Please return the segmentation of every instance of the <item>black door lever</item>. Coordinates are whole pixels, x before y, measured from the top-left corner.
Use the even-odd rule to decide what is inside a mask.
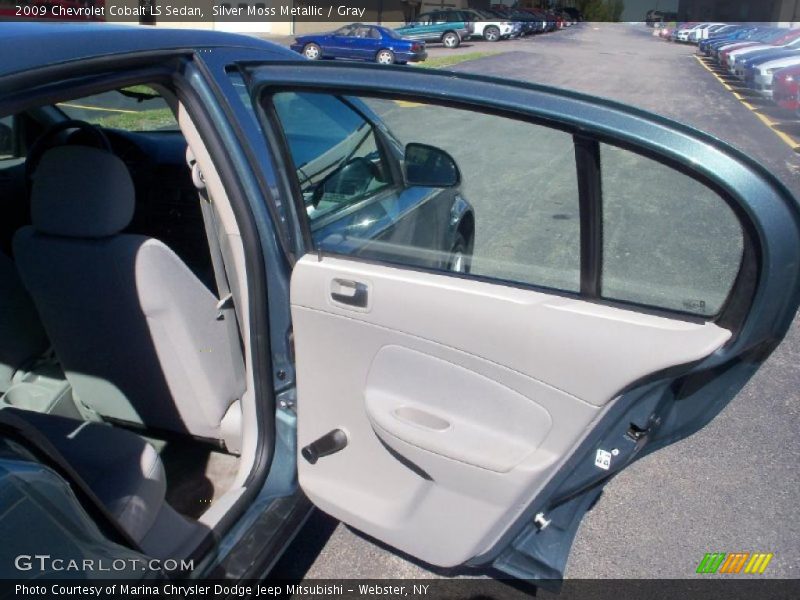
[[[310,464],[315,464],[319,458],[333,454],[345,448],[348,442],[347,434],[342,429],[334,429],[300,450],[302,455]]]
[[[368,289],[366,284],[359,282],[341,279],[333,279],[334,287],[331,292],[331,298],[338,303],[361,308],[366,308],[368,303]]]

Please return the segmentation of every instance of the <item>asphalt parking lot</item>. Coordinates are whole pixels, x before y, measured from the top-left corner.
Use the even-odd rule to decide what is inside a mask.
[[[694,576],[696,566],[706,552],[774,552],[766,577],[797,577],[800,563],[800,518],[796,509],[800,487],[800,405],[799,378],[800,333],[796,322],[784,342],[748,385],[714,422],[691,438],[642,459],[613,480],[579,529],[567,568],[567,578],[682,578]],[[457,65],[454,70],[542,83],[608,97],[665,115],[719,136],[763,163],[800,198],[800,159],[793,150],[795,127],[791,120],[743,91],[732,90],[694,57],[694,47],[669,44],[653,38],[645,27],[620,24],[584,24],[569,30],[535,38],[492,44],[478,42],[466,44],[457,52],[492,51],[498,54]],[[440,571],[401,557],[322,514],[315,513],[275,569],[272,576],[298,578],[421,578],[461,575],[465,573]],[[486,151],[480,136],[465,125],[466,146]],[[448,51],[431,48],[431,57]],[[499,142],[488,150],[501,152]]]

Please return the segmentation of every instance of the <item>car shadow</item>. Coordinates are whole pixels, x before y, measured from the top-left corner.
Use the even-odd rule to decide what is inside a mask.
[[[346,525],[348,529],[356,536],[378,547],[387,552],[395,554],[410,563],[441,578],[451,578],[482,579],[502,587],[499,589],[520,591],[527,597],[536,593],[537,587],[528,581],[517,579],[496,569],[483,567],[462,567],[444,568],[429,564],[390,546],[364,533]],[[473,596],[470,600],[477,600],[480,596]],[[512,598],[503,594],[502,598]]]
[[[369,535],[347,526],[349,531],[359,538],[387,552],[395,554],[411,564],[440,578],[480,580],[480,584],[475,586],[475,592],[466,597],[470,600],[480,600],[499,597],[511,599],[518,598],[529,598],[535,594],[538,588],[529,582],[513,578],[495,569],[462,567],[452,568],[443,568],[431,565],[393,548]],[[314,510],[304,526],[269,573],[269,580],[280,580],[290,583],[299,583],[307,578],[308,573],[314,563],[324,550],[339,523],[336,519],[318,510]],[[342,578],[352,577],[352,574],[345,573]]]
[[[339,522],[335,519],[319,510],[314,510],[306,523],[269,573],[269,578],[272,579],[298,582],[305,579],[307,573],[328,542]]]
[[[443,44],[428,44],[429,48],[434,48],[444,50],[455,50],[459,49],[471,48],[475,46],[475,42],[471,41],[472,42],[463,42],[456,48],[450,49],[446,48]]]
[[[759,112],[772,109],[775,105],[772,101],[767,98],[765,98],[757,92],[755,92],[756,96],[749,96],[739,91],[739,95],[743,97],[746,102],[755,110]]]
[[[800,126],[800,123],[794,123],[796,117],[793,113],[770,102],[769,102],[763,106],[760,106],[755,109],[757,113],[761,114],[768,117],[773,120],[778,121],[775,128],[786,126],[788,128],[780,130],[789,133],[796,132]],[[793,122],[782,123],[785,121],[791,121]],[[797,125],[797,127],[789,127],[793,125]]]
[[[792,121],[786,121],[782,122],[774,123],[772,127],[776,130],[794,137],[800,137],[800,122]],[[783,117],[785,119],[789,117]]]

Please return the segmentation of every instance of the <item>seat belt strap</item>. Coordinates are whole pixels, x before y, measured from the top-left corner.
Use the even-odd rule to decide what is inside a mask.
[[[199,190],[202,214],[211,257],[212,265],[217,287],[219,302],[217,303],[218,319],[226,322],[229,337],[233,348],[243,349],[243,334],[235,309],[235,300],[231,292],[219,237],[221,229],[219,228],[215,209],[206,189]]]

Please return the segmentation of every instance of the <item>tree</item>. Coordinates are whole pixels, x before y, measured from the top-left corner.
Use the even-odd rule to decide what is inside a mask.
[[[624,0],[610,0],[609,15],[611,21],[618,22],[620,21],[625,7],[625,3]]]
[[[624,0],[578,0],[578,7],[586,21],[593,21],[597,22],[608,21],[619,21],[624,9]]]

